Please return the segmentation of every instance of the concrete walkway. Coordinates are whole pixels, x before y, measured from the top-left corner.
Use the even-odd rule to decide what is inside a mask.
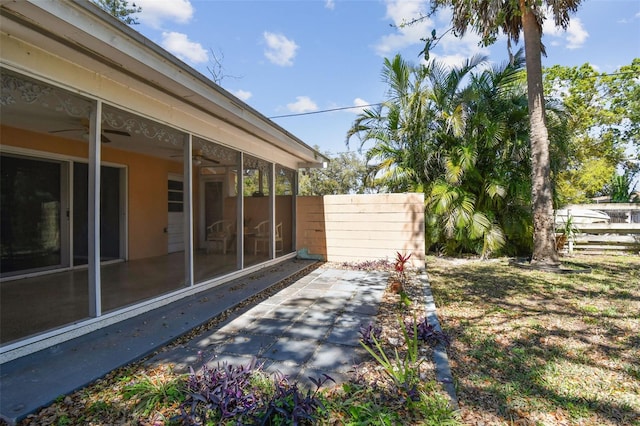
[[[148,365],[172,364],[177,372],[187,372],[190,366],[197,370],[205,363],[248,364],[255,357],[267,372],[280,372],[303,386],[311,385],[309,377],[318,378],[325,373],[339,383],[346,381],[353,366],[367,359],[368,355],[359,344],[359,328],[374,320],[388,282],[388,273],[332,269],[324,266],[314,269],[315,261],[289,260],[156,310],[26,357],[0,365],[0,416],[12,424],[60,397],[83,387],[119,367],[144,358]],[[450,395],[455,409],[457,404],[445,348],[436,348],[435,363],[438,378]],[[193,329],[237,306],[226,320],[179,344],[169,344]],[[429,321],[439,329],[435,309],[427,281],[423,276]],[[293,281],[288,286],[275,286],[289,278]],[[255,300],[240,306],[254,296]],[[282,288],[277,293],[273,287]]]
[[[321,268],[305,276],[266,300],[235,314],[217,328],[201,334],[184,344],[159,353],[146,362],[153,364],[173,364],[177,371],[188,371],[189,365],[196,370],[205,363],[249,364],[254,356],[267,372],[279,372],[302,385],[310,385],[309,376],[316,378],[326,373],[339,383],[346,381],[351,368],[365,359],[366,355],[359,342],[359,329],[374,319],[386,287],[388,274],[380,272],[351,271]]]
[[[147,360],[151,363],[172,362],[177,368],[200,367],[202,360],[227,361],[237,363],[258,355],[268,371],[279,371],[295,380],[327,373],[339,381],[362,354],[358,342],[360,325],[374,319],[387,282],[387,273],[349,271],[320,268],[304,276],[261,303],[250,304],[246,310],[234,313],[226,322],[180,346],[167,346],[170,342],[256,295],[314,265],[315,261],[289,260],[182,300],[172,304],[39,352],[0,365],[0,417],[12,424],[63,396],[91,383],[114,369],[161,351]]]

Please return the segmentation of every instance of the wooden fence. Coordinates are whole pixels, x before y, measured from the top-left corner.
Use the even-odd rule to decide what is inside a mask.
[[[640,252],[640,204],[634,203],[604,203],[600,204],[587,204],[566,206],[567,210],[589,209],[607,213],[611,219],[609,223],[584,223],[577,225],[577,234],[573,240],[569,242],[566,248],[570,252],[577,250],[590,251],[588,252],[617,251]]]
[[[425,254],[424,204],[424,195],[416,193],[400,194],[333,195],[321,197],[297,197],[297,233],[296,242],[298,248],[307,250],[309,254],[321,255],[324,259],[334,262],[356,262],[385,259],[392,261],[396,258],[396,253],[413,254],[410,260],[413,267],[424,268]]]

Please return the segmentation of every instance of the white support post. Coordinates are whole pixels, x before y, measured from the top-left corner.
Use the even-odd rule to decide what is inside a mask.
[[[269,240],[270,248],[269,253],[270,259],[274,259],[276,256],[276,243],[275,239],[276,221],[276,208],[275,203],[276,199],[275,194],[275,163],[269,163],[269,177],[270,175],[269,184],[269,193],[270,215],[270,225],[271,229],[270,234],[270,242]]]
[[[238,230],[237,235],[237,242],[236,246],[237,250],[237,269],[240,270],[244,268],[244,247],[246,242],[244,232],[244,199],[243,195],[244,165],[244,154],[240,151],[237,155],[238,165],[238,169],[236,187],[236,195],[237,223],[236,229]]]
[[[90,114],[89,127],[88,202],[88,256],[89,314],[92,318],[101,316],[101,299],[100,250],[100,199],[101,177],[101,128],[102,102],[98,99]]]
[[[183,182],[183,205],[184,229],[183,227],[185,246],[184,254],[185,266],[185,278],[187,286],[194,286],[194,272],[193,249],[194,245],[193,224],[193,178],[192,147],[193,143],[191,134],[187,134],[185,138],[183,163],[184,161]]]
[[[574,229],[569,229],[568,242],[568,254],[573,254],[574,242],[573,230]],[[567,220],[571,220],[572,228],[573,228],[573,222],[571,213],[571,209],[567,209]]]

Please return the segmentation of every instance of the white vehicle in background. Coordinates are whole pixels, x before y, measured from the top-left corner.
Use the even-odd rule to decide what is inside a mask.
[[[575,226],[579,227],[580,224],[593,223],[610,223],[611,220],[609,215],[601,211],[581,208],[571,209],[573,208],[567,208],[563,209],[555,210],[555,221],[556,227],[563,227],[569,220],[571,217],[571,223]]]

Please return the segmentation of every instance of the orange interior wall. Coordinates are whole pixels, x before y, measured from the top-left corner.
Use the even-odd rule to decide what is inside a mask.
[[[170,173],[182,175],[183,167],[181,163],[164,160],[131,152],[118,150],[103,146],[102,161],[127,166],[128,220],[128,244],[129,260],[157,256],[167,254],[168,236],[164,231],[167,226],[167,216],[168,192],[167,181]],[[29,132],[24,130],[3,126],[0,129],[0,142],[4,145],[17,147],[80,158],[88,159],[88,143],[70,140],[52,135]],[[196,184],[193,193],[198,194]]]

